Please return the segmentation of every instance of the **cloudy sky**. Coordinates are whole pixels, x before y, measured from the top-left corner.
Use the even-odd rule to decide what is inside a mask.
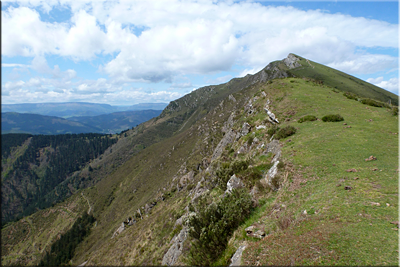
[[[1,53],[2,67],[1,95],[3,104],[53,102],[85,102],[127,105],[150,102],[169,102],[199,87],[226,82],[233,78],[255,73],[272,61],[283,59],[290,53],[294,53],[353,75],[392,92],[398,94],[398,33],[398,2],[358,2],[325,1],[321,2],[273,1],[179,1],[175,0],[133,1],[32,0],[28,1],[2,1],[2,49]]]

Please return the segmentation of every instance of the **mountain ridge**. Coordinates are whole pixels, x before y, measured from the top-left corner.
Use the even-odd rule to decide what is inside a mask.
[[[241,263],[254,265],[261,264],[287,265],[291,263],[328,265],[335,264],[393,264],[398,261],[394,252],[398,247],[388,223],[398,217],[395,176],[397,163],[393,160],[399,144],[396,136],[398,117],[392,115],[392,107],[372,107],[346,97],[323,80],[315,79],[313,72],[306,72],[310,77],[295,77],[296,62],[303,63],[297,55],[294,59],[272,62],[257,74],[235,79],[221,85],[203,87],[169,104],[160,115],[128,131],[103,157],[124,157],[115,169],[104,176],[94,185],[51,208],[54,215],[45,222],[58,227],[57,233],[66,232],[82,211],[86,213],[89,207],[97,220],[90,233],[79,246],[69,264],[108,265],[159,265],[166,262],[173,265],[192,265],[205,254],[215,265],[228,265],[238,247],[245,246]],[[21,235],[20,239],[2,241],[2,260],[7,263],[37,263],[57,238],[55,233],[39,234],[41,216],[50,208],[1,229],[3,235],[9,235],[14,230]],[[215,235],[212,242],[204,243],[191,232],[194,223],[204,224],[211,232],[226,228],[211,228],[215,225],[225,227],[220,221],[203,216],[201,211],[216,212],[212,207],[218,207],[222,210],[241,208],[240,202],[233,206],[222,201],[229,182],[238,178],[244,186],[244,194],[251,192],[254,206],[243,222],[224,232],[224,240]],[[320,118],[331,113],[341,113],[345,122],[323,122]],[[387,242],[380,243],[379,238],[361,235],[369,226],[380,232]],[[104,168],[100,158],[91,163],[95,177]],[[16,244],[24,244],[24,238],[41,245],[18,250]],[[301,123],[297,121],[308,115],[315,115],[319,120]],[[276,139],[290,126],[296,129],[294,134]],[[247,235],[250,231],[266,235],[260,238]],[[381,209],[370,201],[390,204]],[[379,161],[363,161],[371,155],[375,155]],[[214,244],[218,241],[219,245],[210,250],[204,244]],[[67,207],[72,211],[69,216],[61,211]],[[203,221],[192,221],[193,212]],[[371,171],[372,163],[383,172]],[[359,245],[359,250],[346,250]],[[289,236],[292,242],[282,243]],[[385,154],[380,150],[384,144],[386,148]],[[274,247],[269,239],[280,245]],[[22,234],[24,228],[30,233]],[[23,251],[27,256],[18,256]],[[279,119],[278,125],[272,118]],[[334,226],[340,222],[340,228]],[[367,142],[372,138],[374,143]]]

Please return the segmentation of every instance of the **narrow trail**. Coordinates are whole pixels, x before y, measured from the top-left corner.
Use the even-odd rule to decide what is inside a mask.
[[[82,197],[88,202],[89,209],[87,213],[90,214],[91,210],[92,210],[92,206],[90,204],[89,199],[84,196],[83,192],[81,192]]]
[[[308,59],[307,58],[306,60],[311,67],[314,68],[313,64],[312,66]]]

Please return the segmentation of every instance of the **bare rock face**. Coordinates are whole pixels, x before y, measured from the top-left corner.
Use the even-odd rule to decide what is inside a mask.
[[[241,260],[242,254],[246,247],[246,245],[241,245],[237,250],[233,256],[232,256],[231,260],[231,264],[228,266],[240,266],[241,264]]]
[[[228,131],[221,140],[214,151],[211,161],[212,161],[218,158],[222,153],[227,145],[233,143],[234,139],[235,141],[236,134],[232,129]]]
[[[188,235],[189,228],[185,226],[184,226],[178,235],[175,236],[171,241],[172,245],[164,256],[162,261],[162,265],[169,265],[167,266],[175,265],[178,259],[182,252],[183,248],[183,244],[186,239]]]
[[[233,189],[235,189],[239,188],[244,187],[244,185],[240,178],[236,177],[235,173],[229,180],[227,183],[227,191],[226,189],[225,193],[231,193]]]
[[[289,69],[294,69],[292,68],[300,67],[301,65],[298,61],[299,61],[299,57],[298,59],[295,55],[292,54],[289,54],[283,61],[288,68],[289,66]]]

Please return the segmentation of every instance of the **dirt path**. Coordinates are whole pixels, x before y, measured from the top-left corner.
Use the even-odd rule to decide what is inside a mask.
[[[308,59],[307,58],[306,60],[311,67],[314,68],[313,64],[312,66]]]

